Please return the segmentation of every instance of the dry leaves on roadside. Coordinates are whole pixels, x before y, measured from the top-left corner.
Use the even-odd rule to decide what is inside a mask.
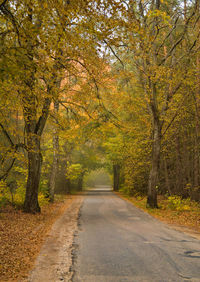
[[[58,218],[71,203],[73,201],[73,197],[69,196],[65,201],[60,201],[53,204],[50,204],[42,208],[42,213],[37,215],[24,213],[20,210],[16,210],[12,207],[8,206],[0,212],[0,281],[18,281],[27,278],[29,271],[33,265],[34,261],[47,234],[55,220]]]

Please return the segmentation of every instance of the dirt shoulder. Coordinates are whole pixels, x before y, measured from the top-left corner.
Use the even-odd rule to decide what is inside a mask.
[[[39,253],[42,246],[47,238],[50,239],[52,226],[69,210],[74,209],[78,212],[79,207],[81,203],[81,196],[72,196],[70,195],[61,200],[57,201],[42,208],[42,213],[37,215],[27,214],[8,206],[1,211],[0,216],[0,281],[28,281],[29,274]],[[65,220],[64,224],[69,225],[74,228],[74,219],[72,221],[73,223],[70,223],[70,217]],[[78,216],[74,210],[74,218]],[[69,241],[68,236],[65,240]],[[48,280],[39,280],[43,282]]]
[[[190,210],[185,211],[181,211],[173,210],[167,208],[167,199],[164,199],[164,197],[159,197],[160,208],[158,209],[147,209],[146,206],[146,198],[141,198],[131,197],[123,194],[119,192],[115,192],[117,195],[125,200],[130,202],[137,207],[148,213],[154,217],[166,223],[171,227],[179,231],[187,233],[187,234],[200,240],[200,206],[197,205],[191,206]]]
[[[69,208],[67,208],[59,219],[54,223],[47,239],[43,245],[39,255],[37,258],[34,269],[32,271],[28,280],[30,282],[53,281],[55,282],[60,281],[70,281],[72,274],[70,269],[72,265],[72,259],[73,241],[75,233],[78,227],[77,223],[80,207],[83,199],[79,196],[74,199]]]

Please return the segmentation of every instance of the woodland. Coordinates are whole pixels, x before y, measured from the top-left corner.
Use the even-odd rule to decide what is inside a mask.
[[[29,213],[38,213],[42,204],[49,201],[53,203],[55,194],[64,194],[81,191],[91,171],[106,170],[112,178],[114,190],[130,195],[147,196],[146,207],[155,208],[159,207],[158,194],[175,200],[182,199],[200,202],[200,0],[42,0],[1,0],[0,7],[0,208],[9,203]]]

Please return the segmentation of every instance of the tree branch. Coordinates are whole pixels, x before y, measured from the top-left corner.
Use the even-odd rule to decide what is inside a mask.
[[[97,97],[100,101],[101,99],[101,98],[99,94],[99,88],[96,81],[95,77],[93,75],[89,70],[86,65],[77,59],[71,59],[69,60],[74,61],[78,63],[84,68],[85,68],[85,69],[92,78],[93,81],[95,85],[97,94]]]
[[[8,140],[10,142],[11,146],[15,146],[14,143],[9,135],[7,131],[1,123],[0,122],[0,127],[1,127],[4,134]]]
[[[0,10],[3,8],[7,1],[8,0],[4,0],[0,5]]]
[[[105,39],[103,41],[110,49],[112,53],[117,59],[121,64],[124,69],[124,63],[123,62],[119,57],[114,50],[111,45],[109,45]]]
[[[15,157],[12,161],[11,165],[9,167],[5,173],[1,176],[0,175],[0,180],[5,180],[7,177],[15,162],[16,158]]]
[[[176,112],[169,123],[164,132],[162,135],[162,138],[166,133],[167,131],[170,127],[174,121],[178,114],[180,109],[181,109],[182,106],[185,100],[188,95],[183,99],[182,103],[181,103],[176,111]]]
[[[2,4],[0,9],[3,13],[5,15],[10,19],[15,30],[16,31],[19,45],[21,46],[20,36],[19,31],[18,24],[13,15],[4,5],[3,6]]]
[[[156,50],[156,54],[157,56],[160,50],[164,45],[165,42],[176,28],[177,23],[179,18],[179,15],[176,19],[173,27],[166,36],[163,40],[161,44],[158,48],[157,52]]]
[[[40,116],[35,128],[35,134],[39,135],[40,136],[41,136],[47,119],[48,117],[50,104],[51,104],[52,99],[48,97],[49,98],[46,98],[44,102],[41,116]]]
[[[67,107],[63,104],[67,103],[65,104],[70,104],[76,107],[83,109],[90,118],[93,119],[91,115],[89,113],[87,109],[83,106],[79,104],[73,102],[67,101],[59,101],[61,100],[57,101],[64,107],[66,108]]]
[[[187,30],[188,26],[189,23],[193,16],[195,15],[196,11],[196,6],[193,12],[189,18],[187,20],[185,24],[184,29],[181,36],[180,37],[174,44],[171,48],[168,53],[161,61],[158,65],[160,66],[161,65],[172,55],[172,53],[177,46],[181,43],[184,38],[184,36]]]

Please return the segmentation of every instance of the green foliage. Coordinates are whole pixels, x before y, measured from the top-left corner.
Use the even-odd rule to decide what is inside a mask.
[[[43,206],[47,205],[49,202],[49,200],[46,196],[46,195],[40,192],[38,196],[39,205],[42,207]]]
[[[14,206],[18,207],[22,207],[24,202],[25,196],[25,188],[23,184],[17,181],[17,185],[12,191],[10,188],[4,181],[0,181],[0,208],[8,204],[12,204]],[[48,202],[48,200],[44,192],[40,192],[38,198],[39,200],[39,204],[42,206],[46,205]]]
[[[72,181],[77,179],[81,174],[83,171],[82,165],[80,164],[73,164],[69,165],[69,162],[67,165],[66,178],[72,180]]]
[[[189,211],[190,209],[190,201],[192,201],[188,198],[189,199],[183,199],[179,196],[175,196],[177,195],[168,197],[168,205],[167,207],[172,210],[183,211]]]
[[[40,187],[39,188],[40,194],[47,198],[49,197],[49,190],[48,183],[49,185],[48,180],[48,179],[43,176],[45,175],[42,175],[40,183]]]
[[[13,187],[7,184],[6,182],[2,181],[0,183],[0,206],[3,206],[9,203],[10,204],[21,207],[23,204],[25,196],[25,189],[23,184],[19,181],[15,182],[15,186]]]
[[[18,186],[15,192],[14,197],[14,204],[18,206],[22,206],[24,202],[25,196],[25,187],[21,185],[19,186]]]

